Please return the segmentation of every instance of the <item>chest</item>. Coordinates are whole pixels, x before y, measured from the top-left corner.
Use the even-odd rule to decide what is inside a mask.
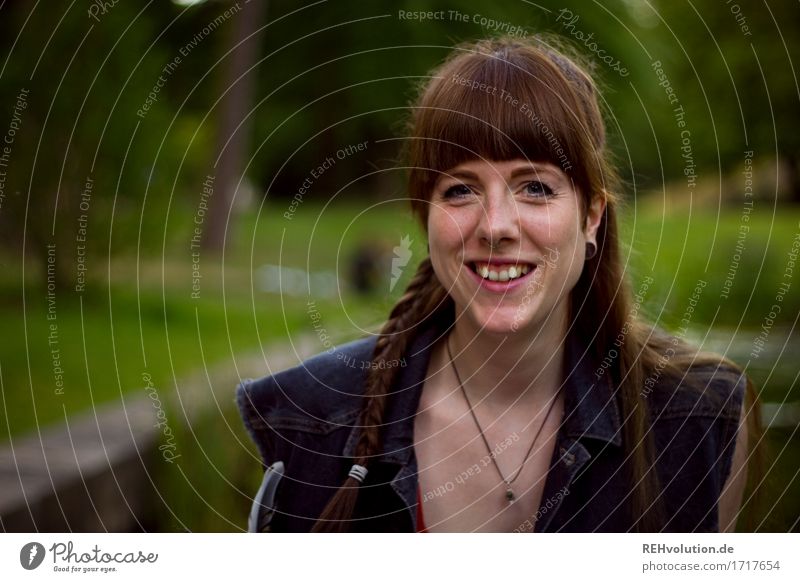
[[[431,532],[510,532],[532,523],[541,501],[563,413],[563,401],[557,398],[548,417],[547,410],[519,407],[514,407],[481,416],[481,410],[475,410],[477,424],[465,400],[456,398],[438,399],[425,396],[438,391],[423,391],[414,426],[414,448],[417,459],[421,502],[426,526]],[[509,488],[513,494],[513,501],[508,499]]]

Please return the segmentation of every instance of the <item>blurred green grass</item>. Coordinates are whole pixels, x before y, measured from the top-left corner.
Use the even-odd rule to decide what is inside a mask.
[[[664,215],[647,206],[644,210],[628,209],[622,218],[623,239],[628,248],[624,251],[630,270],[638,280],[649,274],[655,279],[654,290],[646,302],[647,314],[669,327],[675,327],[680,320],[695,286],[700,279],[708,283],[694,312],[692,323],[731,327],[759,327],[768,313],[781,283],[787,280],[784,275],[793,239],[800,231],[800,207],[781,207],[774,213],[769,207],[750,214],[748,222],[743,222],[740,210],[728,207],[715,214],[707,211],[685,211]],[[790,324],[800,310],[800,294],[790,293],[784,299],[782,312],[775,324]],[[735,263],[740,225],[749,228],[743,239],[741,258]],[[726,280],[733,270],[732,285],[726,299],[722,295]]]

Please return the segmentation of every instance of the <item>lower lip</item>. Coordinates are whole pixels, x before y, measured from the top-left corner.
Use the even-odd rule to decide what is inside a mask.
[[[479,286],[488,291],[495,293],[506,293],[523,285],[531,276],[535,271],[536,267],[534,265],[529,272],[521,277],[505,282],[497,281],[493,281],[489,279],[485,279],[472,270],[469,265],[465,265],[466,269]]]

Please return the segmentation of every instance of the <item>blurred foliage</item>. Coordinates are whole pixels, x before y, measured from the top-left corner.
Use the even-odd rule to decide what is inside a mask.
[[[88,256],[98,256],[136,245],[146,250],[158,248],[164,217],[179,163],[186,149],[186,117],[174,118],[175,110],[160,95],[141,119],[136,112],[142,108],[167,58],[166,46],[155,41],[161,30],[154,11],[140,13],[129,3],[119,3],[96,24],[83,9],[67,9],[66,3],[54,3],[34,11],[27,2],[6,3],[0,23],[6,55],[0,88],[3,121],[11,121],[20,91],[28,90],[27,106],[21,110],[19,126],[11,147],[0,225],[3,243],[16,251],[24,247],[31,258],[44,257],[46,244],[56,244],[56,278],[60,285],[73,276],[79,245],[85,245]],[[86,216],[85,240],[78,241],[80,216]],[[162,131],[174,121],[171,132]]]
[[[745,150],[754,150],[756,156],[781,156],[790,164],[792,175],[787,176],[794,202],[800,201],[797,166],[800,149],[797,112],[799,94],[795,66],[800,56],[800,40],[797,35],[798,19],[797,5],[790,2],[759,2],[752,0],[720,3],[659,0],[656,4],[661,20],[656,37],[660,50],[653,55],[666,67],[687,112],[699,165],[711,173],[724,172],[728,166],[741,166]],[[661,115],[657,129],[669,129],[669,116]],[[669,136],[669,132],[658,131],[659,138]],[[666,170],[680,169],[671,163]]]

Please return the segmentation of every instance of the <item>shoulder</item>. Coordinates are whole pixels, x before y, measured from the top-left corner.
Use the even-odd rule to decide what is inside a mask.
[[[236,387],[236,403],[248,433],[258,446],[263,458],[268,461],[275,452],[270,450],[271,443],[280,441],[273,438],[276,432],[298,431],[311,435],[324,436],[336,429],[355,421],[363,404],[362,394],[367,371],[370,365],[376,337],[372,336],[353,341],[316,355],[289,369],[258,379],[245,379]]]
[[[708,355],[679,374],[663,374],[646,398],[649,411],[659,480],[669,519],[663,531],[717,531],[720,525],[718,503],[725,484],[730,474],[748,378],[740,369],[722,358]]]
[[[747,377],[737,366],[720,355],[707,352],[699,352],[679,338],[657,328],[653,332],[650,346],[660,355],[649,370],[645,370],[641,391],[653,419],[692,416],[699,416],[738,421],[744,399]]]
[[[693,365],[680,375],[664,375],[658,379],[648,398],[651,417],[665,419],[679,417],[707,417],[721,420],[738,421],[744,400],[747,377],[740,369],[721,360],[717,363],[706,362]],[[650,380],[657,372],[649,375],[645,382],[645,391],[651,384]]]
[[[324,416],[340,406],[358,402],[363,391],[363,381],[371,360],[376,338],[370,337],[353,341],[316,355],[289,369],[258,379],[245,379],[237,386],[236,393],[237,403],[243,412],[255,412],[265,414],[294,412],[311,416]]]

